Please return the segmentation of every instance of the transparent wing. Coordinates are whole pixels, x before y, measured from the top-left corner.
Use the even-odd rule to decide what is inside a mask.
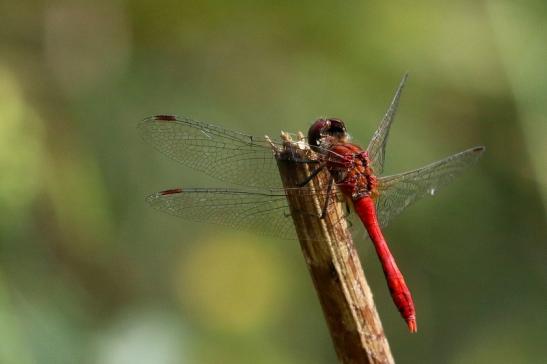
[[[271,145],[263,138],[259,138],[233,131],[214,125],[193,120],[188,118],[165,115],[159,115],[145,119],[139,123],[138,128],[144,140],[150,143],[159,151],[189,167],[209,175],[214,178],[239,185],[255,187],[281,187],[281,182]]]
[[[186,189],[178,188],[152,194],[146,198],[147,202],[157,210],[192,221],[205,222],[246,230],[250,230],[261,234],[288,239],[296,239],[296,234],[286,196],[285,189],[274,189],[264,192],[251,190],[229,189],[216,189],[202,188]],[[305,188],[293,189],[298,194],[310,196],[318,194],[313,189]],[[331,203],[338,202],[339,197],[335,192],[331,192]],[[317,213],[312,211],[302,211],[301,214],[312,214]]]
[[[376,202],[377,214],[380,225],[385,228],[391,219],[399,214],[407,207],[419,199],[427,195],[434,196],[438,190],[449,183],[464,170],[475,163],[481,156],[486,148],[480,146],[469,149],[413,171],[406,172],[401,174],[379,178],[378,187],[380,194]]]
[[[188,220],[199,222],[207,222],[245,230],[251,230],[268,235],[284,238],[295,238],[296,236],[285,194],[283,190],[276,192],[266,193],[228,189],[178,189],[160,192],[150,195],[146,199],[149,204],[156,209]]]
[[[402,79],[397,89],[394,97],[389,107],[378,128],[375,132],[367,148],[368,153],[371,163],[371,165],[376,175],[380,175],[383,170],[385,151],[386,144],[390,129],[392,123],[398,106],[400,97],[408,76],[408,74],[405,74]]]

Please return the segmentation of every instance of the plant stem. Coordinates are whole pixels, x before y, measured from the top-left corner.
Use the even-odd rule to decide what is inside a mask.
[[[313,159],[313,152],[309,149],[303,149],[286,134],[282,134],[285,146],[281,149],[274,148],[282,181],[286,191],[291,212],[303,254],[317,292],[338,358],[343,363],[394,363],[393,357],[374,303],[372,294],[366,279],[346,221],[342,203],[331,203],[324,218],[320,218],[326,193],[303,194],[294,188],[310,174],[314,164],[299,163],[294,160]],[[327,171],[323,171],[310,181],[307,187],[319,191],[326,191],[329,177]]]

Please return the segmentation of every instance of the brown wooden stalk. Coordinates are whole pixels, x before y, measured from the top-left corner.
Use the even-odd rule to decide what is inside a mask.
[[[293,160],[313,159],[313,152],[302,143],[304,137],[299,133],[299,141],[292,141],[288,134],[282,133],[284,144],[282,149],[274,148],[283,185],[287,190],[287,196],[296,230],[304,256],[322,307],[338,358],[343,363],[394,363],[393,357],[374,303],[370,288],[365,278],[361,264],[345,219],[345,213],[341,203],[331,204],[324,219],[319,218],[326,194],[304,195],[299,193],[294,188],[309,175],[315,164],[299,163]],[[327,191],[328,172],[323,171],[306,186],[319,191]]]

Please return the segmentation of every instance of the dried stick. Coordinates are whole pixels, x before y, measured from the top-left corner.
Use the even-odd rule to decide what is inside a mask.
[[[304,137],[299,134],[300,142],[293,142],[287,134],[281,133],[285,143],[282,149],[274,148],[282,181],[286,190],[291,212],[302,250],[323,310],[338,358],[343,363],[394,363],[393,357],[374,303],[372,294],[363,272],[358,255],[347,227],[343,209],[340,203],[331,204],[324,219],[319,218],[324,202],[325,194],[306,195],[300,194],[294,188],[309,176],[315,164],[299,163],[294,160],[313,159],[313,152],[302,143]],[[325,191],[328,183],[328,173],[323,171],[307,185],[318,191]]]

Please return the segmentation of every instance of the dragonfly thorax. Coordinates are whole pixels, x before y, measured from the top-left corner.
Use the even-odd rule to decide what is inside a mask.
[[[343,193],[354,200],[367,196],[376,197],[377,193],[376,187],[377,181],[369,162],[368,153],[355,144],[347,143],[337,143],[330,147],[326,163],[326,167]]]

